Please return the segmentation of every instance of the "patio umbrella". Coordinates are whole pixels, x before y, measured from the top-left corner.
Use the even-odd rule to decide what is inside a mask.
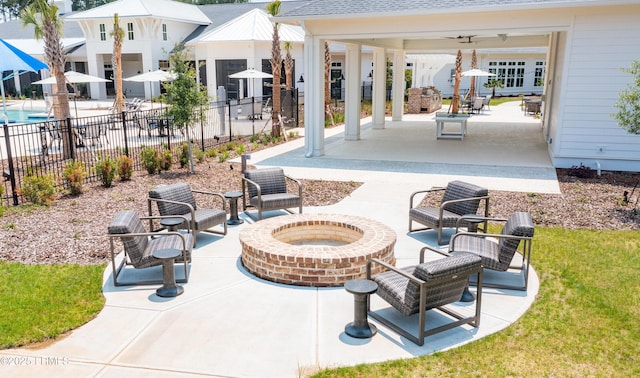
[[[254,79],[258,79],[273,78],[273,75],[256,70],[252,68],[229,75],[229,78],[238,79],[251,79],[252,83]],[[253,86],[251,92],[252,98],[254,95]]]
[[[124,81],[139,82],[154,82],[171,81],[176,79],[177,75],[173,73],[167,71],[159,70],[155,70],[129,77],[122,80]],[[151,86],[150,90],[152,99],[153,97],[153,87]],[[152,106],[153,108],[153,102],[151,102]]]
[[[472,69],[467,71],[461,72],[461,76],[465,77],[467,76],[471,77],[472,83],[475,84],[475,81],[477,77],[485,77],[496,76],[496,74],[481,70],[481,69],[474,68]],[[471,90],[470,92],[470,97],[472,98],[475,93],[471,93]]]
[[[69,71],[64,73],[67,83],[71,84],[82,83],[92,83],[109,82],[110,80],[95,76],[85,74],[73,71]],[[56,80],[53,76],[48,78],[33,82],[33,84],[47,85],[48,84],[56,84]],[[74,96],[74,106],[76,115],[76,119],[78,116],[77,111],[76,96]],[[74,88],[75,91],[75,85]]]
[[[48,66],[44,63],[34,58],[12,45],[1,39],[0,40],[0,77],[4,71],[31,71],[36,72],[42,69],[48,69]],[[0,86],[4,114],[6,118],[6,109],[4,85],[4,78],[2,76]]]

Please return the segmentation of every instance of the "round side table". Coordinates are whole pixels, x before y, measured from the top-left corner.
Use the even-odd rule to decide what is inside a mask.
[[[354,294],[354,321],[345,326],[345,333],[350,336],[356,338],[369,338],[373,336],[377,333],[377,329],[374,324],[369,324],[367,320],[367,303],[370,295],[376,292],[378,287],[377,283],[373,281],[364,279],[347,281],[344,285],[345,290],[350,293]]]
[[[185,222],[186,221],[182,218],[163,218],[160,220],[160,224],[165,227],[169,231],[177,231],[179,225]]]
[[[224,197],[229,200],[230,210],[230,217],[227,222],[228,225],[238,225],[243,223],[244,221],[238,217],[238,199],[243,196],[242,192],[233,191],[235,192],[230,192],[224,193]]]
[[[184,292],[184,288],[180,285],[177,285],[175,280],[174,263],[175,259],[181,255],[183,252],[177,249],[170,248],[168,249],[161,249],[153,252],[154,257],[162,260],[163,270],[163,286],[156,290],[156,294],[161,297],[175,297],[180,295]]]

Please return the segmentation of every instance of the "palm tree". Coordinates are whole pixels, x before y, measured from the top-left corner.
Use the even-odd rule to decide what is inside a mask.
[[[285,41],[283,45],[285,52],[284,66],[285,70],[285,97],[283,103],[283,120],[285,124],[290,124],[293,120],[293,100],[292,95],[293,79],[294,61],[291,54],[292,47],[292,43],[289,41]]]
[[[473,101],[472,100],[475,95],[475,86],[476,76],[471,76],[470,79],[469,100]],[[471,64],[470,68],[472,69],[476,69],[477,67],[477,61],[476,50],[474,49],[472,53]]]
[[[324,103],[326,108],[325,119],[332,119],[331,98],[331,91],[330,93],[331,85],[331,79],[330,75],[331,71],[331,56],[328,42],[325,40],[324,47],[324,66],[325,88],[325,99]]]
[[[48,65],[52,76],[55,77],[56,83],[53,87],[53,105],[54,117],[59,120],[65,120],[70,118],[70,108],[66,80],[64,75],[65,63],[65,57],[61,40],[62,28],[63,22],[58,15],[58,6],[51,4],[46,0],[32,0],[34,1],[22,10],[21,15],[23,26],[30,25],[34,25],[34,35],[37,40],[44,39],[45,47],[45,60]],[[63,154],[64,158],[71,158],[74,154],[74,145],[71,138],[69,138],[68,128],[62,127],[63,141]]]
[[[279,23],[274,22],[273,33],[271,65],[273,78],[273,87],[272,100],[273,104],[272,109],[272,127],[271,136],[277,138],[281,136],[281,127],[279,119],[281,106],[281,101],[280,97],[281,91],[280,80],[281,82],[282,58],[279,35]],[[272,16],[277,16],[279,13],[281,1],[277,0],[270,3],[266,6],[266,12]]]
[[[457,114],[459,110],[459,106],[460,98],[459,93],[462,68],[462,57],[461,52],[462,51],[458,50],[455,65],[455,77],[451,113],[453,114]]]
[[[117,114],[121,114],[123,110],[123,98],[122,71],[121,59],[122,57],[122,40],[124,36],[124,30],[119,25],[119,17],[118,13],[114,13],[114,24],[112,33],[113,39],[114,37],[113,48],[112,63],[115,76],[115,93],[114,108]]]

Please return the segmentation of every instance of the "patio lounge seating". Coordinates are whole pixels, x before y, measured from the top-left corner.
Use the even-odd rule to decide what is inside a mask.
[[[513,285],[484,283],[484,287],[489,287],[527,291],[531,252],[531,246],[534,233],[534,226],[530,214],[526,212],[515,212],[507,219],[499,219],[487,218],[487,220],[505,222],[500,234],[482,234],[463,232],[458,233],[453,236],[447,253],[428,247],[422,248],[448,255],[460,252],[471,253],[481,257],[483,268],[492,270],[504,272],[510,269],[520,270],[524,281],[523,285]],[[514,266],[513,261],[521,244],[522,263]]]
[[[161,185],[149,191],[148,204],[149,215],[152,216],[152,203],[156,203],[159,214],[163,216],[182,216],[186,217],[188,221],[175,226],[179,229],[191,229],[194,235],[193,242],[194,248],[196,245],[196,237],[199,232],[207,232],[219,235],[227,235],[227,225],[226,202],[224,196],[218,193],[196,190],[192,190],[187,183],[177,183],[168,185]],[[197,207],[194,193],[206,195],[221,201],[222,205],[220,209]],[[223,231],[212,231],[210,228],[219,225],[223,225]]]
[[[290,208],[298,207],[298,212],[302,214],[302,186],[299,181],[285,175],[281,168],[263,168],[265,169],[245,170],[242,180],[243,202],[243,211],[250,217],[255,220],[261,220],[264,211],[273,210],[284,210],[291,213]],[[256,207],[258,211],[257,218],[247,211],[247,198],[249,201],[249,205]],[[294,183],[297,188],[297,193],[289,193],[287,190],[287,180]]]
[[[492,110],[490,108],[490,101],[492,97],[492,95],[488,95],[484,97],[483,103],[484,107],[488,110]]]
[[[435,229],[438,234],[438,245],[446,244],[442,239],[442,234],[443,228],[450,228],[459,226],[458,221],[463,215],[476,215],[481,201],[484,201],[484,217],[488,217],[489,205],[489,201],[488,190],[470,183],[456,180],[449,183],[446,188],[434,188],[427,190],[415,191],[410,198],[409,225],[409,232],[421,231],[431,229]],[[432,193],[445,190],[439,207],[424,207],[418,206],[414,207],[414,200],[416,195],[422,193]],[[467,217],[467,221],[460,225],[473,231],[477,230],[478,222],[471,222]],[[427,227],[413,230],[412,226],[414,221]],[[487,221],[483,221],[484,225],[483,230],[486,230]]]
[[[183,283],[188,281],[188,264],[191,259],[191,251],[192,237],[191,233],[168,232],[164,233],[149,232],[144,227],[142,221],[150,218],[159,219],[163,217],[138,217],[135,211],[127,210],[118,212],[108,227],[114,286],[158,284],[163,283],[161,270],[157,280],[134,281],[123,282],[118,279],[125,265],[130,265],[137,269],[141,269],[155,266],[162,265],[162,260],[155,258],[152,253],[161,249],[177,249],[182,251],[182,256],[175,261],[183,264],[184,270],[184,277],[175,281]],[[119,265],[116,261],[115,239],[121,239],[124,249],[124,256]]]
[[[484,105],[484,98],[482,97],[474,97],[472,103],[471,101],[470,113],[475,114],[473,113],[478,114],[482,111],[483,111]]]
[[[425,343],[423,338],[465,324],[469,324],[477,328],[480,322],[482,293],[482,275],[483,271],[480,258],[471,254],[457,254],[452,256],[441,259],[403,268],[397,268],[377,259],[372,259],[367,266],[367,278],[374,281],[379,285],[376,293],[404,316],[410,316],[417,313],[418,330],[417,335],[402,328],[391,320],[393,316],[382,316],[389,311],[385,309],[374,311],[368,310],[369,315],[402,336],[421,346]],[[469,276],[475,275],[478,283],[476,296],[475,311],[473,315],[465,316],[453,310],[447,305],[459,301],[468,283]],[[447,315],[450,321],[442,325],[425,330],[427,313],[429,309],[436,309]],[[371,277],[371,267],[373,263],[382,265],[390,270]]]

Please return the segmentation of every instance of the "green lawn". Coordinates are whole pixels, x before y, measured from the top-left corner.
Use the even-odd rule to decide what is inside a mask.
[[[69,264],[53,265],[29,265],[0,261],[0,349],[9,348],[52,339],[91,320],[102,308],[105,302],[102,292],[102,275],[106,265],[73,265]]]
[[[315,377],[496,377],[515,376],[538,377],[623,377],[640,376],[640,242],[639,231],[598,231],[537,227],[533,246],[532,263],[541,280],[538,298],[524,315],[510,327],[498,333],[449,351],[417,358],[322,371]]]

